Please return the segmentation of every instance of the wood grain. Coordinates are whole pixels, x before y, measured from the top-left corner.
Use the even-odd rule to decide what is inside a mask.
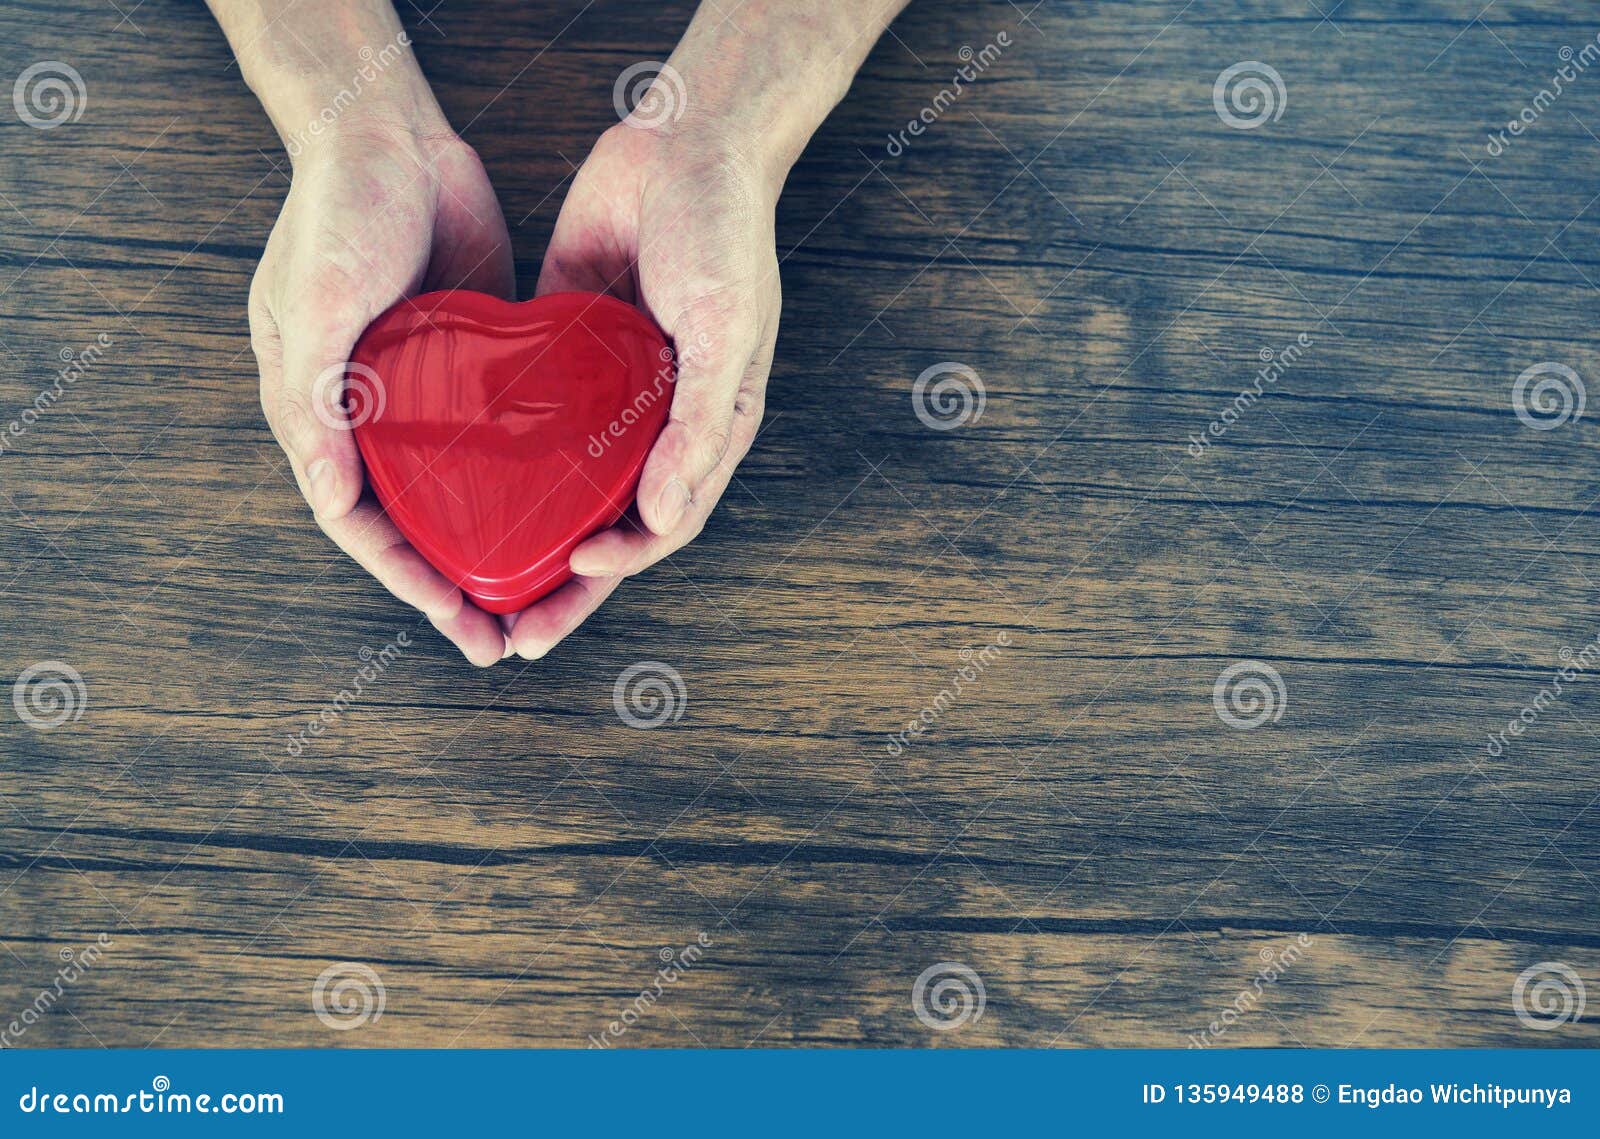
[[[612,1045],[1187,1045],[1303,933],[1310,944],[1210,1044],[1595,1046],[1598,1014],[1540,1031],[1512,1007],[1518,974],[1557,961],[1600,992],[1599,680],[1578,674],[1498,756],[1486,746],[1597,633],[1597,415],[1537,431],[1513,413],[1513,381],[1543,361],[1599,376],[1600,75],[1581,75],[1498,157],[1484,145],[1596,31],[1557,3],[1380,5],[1348,0],[1327,20],[1299,1],[1039,5],[917,0],[795,170],[778,215],[786,307],[764,434],[701,540],[626,588],[549,660],[476,672],[320,538],[259,415],[244,313],[249,278],[288,183],[275,140],[200,6],[149,0],[124,19],[97,0],[0,4],[3,77],[58,59],[85,78],[82,118],[45,131],[0,114],[0,427],[30,407],[70,355],[108,336],[102,358],[0,454],[5,680],[52,660],[82,674],[81,716],[47,732],[0,716],[0,1029],[54,986],[63,951],[110,945],[13,1043],[33,1045],[585,1045],[654,985],[664,950],[711,942]],[[690,5],[400,4],[442,103],[484,157],[514,231],[522,288],[530,289],[572,165],[613,118],[611,85],[628,63],[665,56]],[[643,660],[667,663],[684,679],[682,717],[649,731],[628,727],[612,705],[616,678]],[[1283,678],[1281,716],[1250,731],[1229,727],[1213,708],[1217,677],[1239,661],[1264,661]],[[942,361],[974,369],[987,398],[979,419],[941,432],[914,415],[912,381]],[[1253,59],[1283,78],[1283,115],[1252,130],[1228,127],[1212,104],[1218,74]],[[316,978],[344,962],[376,971],[383,1012],[353,1031],[330,1030],[312,1011]],[[949,961],[983,979],[983,1014],[945,1032],[913,1015],[916,978]],[[1004,32],[1012,46],[897,155],[886,142],[947,86],[960,56]],[[1275,353],[1305,336],[1312,345],[1219,439],[1187,450]],[[288,742],[401,633],[412,644],[298,755]],[[889,737],[932,706],[935,723],[896,753]],[[970,651],[994,646],[979,675],[949,696]]]

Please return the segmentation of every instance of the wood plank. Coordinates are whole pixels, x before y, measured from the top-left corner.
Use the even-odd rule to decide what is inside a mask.
[[[107,947],[20,1038],[29,1045],[842,1045],[1186,1046],[1243,1003],[1211,1045],[1589,1046],[1600,1042],[1594,1015],[1540,1032],[1517,1017],[1511,991],[1525,969],[1560,962],[1600,1001],[1595,680],[1586,668],[1545,701],[1557,669],[1598,635],[1595,413],[1545,432],[1519,422],[1510,395],[1518,374],[1545,360],[1600,376],[1589,303],[1600,274],[1600,77],[1581,78],[1502,156],[1486,153],[1486,130],[1515,116],[1590,29],[1553,2],[1471,13],[1434,1],[1396,11],[1350,0],[1328,19],[1289,1],[1022,6],[917,0],[795,171],[778,215],[786,307],[763,436],[700,541],[626,587],[551,659],[476,672],[327,544],[313,526],[258,411],[243,308],[251,273],[288,183],[275,140],[200,8],[149,0],[124,24],[109,6],[63,0],[70,53],[36,3],[0,5],[4,74],[59,56],[86,77],[83,119],[50,132],[0,120],[0,430],[85,346],[110,341],[84,379],[0,452],[0,578],[9,606],[3,677],[62,660],[85,678],[82,716],[49,732],[0,715],[0,1030],[55,983],[63,953]],[[447,3],[428,17],[400,5],[443,104],[487,161],[530,289],[571,168],[610,121],[615,74],[668,50],[691,5]],[[1241,57],[1271,63],[1286,84],[1284,117],[1258,130],[1231,130],[1212,107],[1213,80]],[[912,381],[947,360],[982,376],[984,413],[956,431],[930,431],[912,411]],[[643,660],[667,662],[685,681],[682,719],[642,732],[617,718],[613,683]],[[952,961],[983,979],[985,1011],[955,1032],[930,1029],[911,1007],[917,976]],[[1283,680],[1282,716],[1250,731],[1219,720],[1212,690],[1227,667],[1265,661]],[[371,968],[384,987],[382,1016],[337,1032],[312,1011],[317,977],[335,966]],[[938,93],[959,57],[1006,31],[1014,45],[919,138],[892,154],[886,139]],[[1221,435],[1190,451],[1263,365],[1304,335],[1311,344]],[[376,650],[410,642],[320,737],[300,737]],[[619,1037],[606,1030],[702,934],[710,944]],[[1526,733],[1496,752],[1489,738],[1540,700]],[[1257,993],[1254,979],[1304,935],[1310,944]],[[940,709],[925,735],[893,740],[926,708]]]

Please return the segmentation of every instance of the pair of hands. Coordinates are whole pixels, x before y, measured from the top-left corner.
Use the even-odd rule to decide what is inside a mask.
[[[603,134],[573,180],[544,259],[535,294],[572,290],[606,292],[638,306],[655,319],[678,349],[678,375],[670,419],[643,468],[636,507],[617,525],[582,542],[570,556],[574,579],[520,613],[500,617],[479,609],[408,544],[371,495],[334,383],[365,326],[399,298],[436,289],[468,288],[515,300],[515,273],[507,227],[483,166],[471,148],[447,128],[420,130],[402,121],[378,120],[337,126],[299,158],[287,198],[250,289],[249,313],[252,345],[260,368],[262,409],[323,532],[398,598],[419,610],[478,667],[512,654],[537,660],[584,621],[627,576],[640,572],[697,536],[759,430],[781,303],[772,223],[779,185],[730,138],[620,123]]]

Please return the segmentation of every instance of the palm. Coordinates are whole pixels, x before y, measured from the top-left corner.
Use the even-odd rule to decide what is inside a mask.
[[[303,186],[297,181],[278,226],[294,241],[294,259],[307,261],[301,287],[309,287],[308,303],[325,312],[343,306],[353,298],[377,314],[401,297],[440,288],[468,287],[510,298],[514,286],[508,237],[493,192],[480,166],[461,151],[439,155],[435,169],[423,169],[416,156],[383,144],[360,148],[337,165],[320,165]]]

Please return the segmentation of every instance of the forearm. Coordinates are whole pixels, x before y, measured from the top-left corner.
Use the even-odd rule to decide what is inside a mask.
[[[338,130],[372,125],[422,135],[450,130],[415,59],[407,35],[388,0],[207,0],[239,63],[244,80],[259,99],[293,160]]]
[[[668,63],[683,79],[683,113],[670,129],[721,136],[757,157],[778,187],[816,129],[844,95],[873,44],[908,0],[743,0],[704,0]]]

